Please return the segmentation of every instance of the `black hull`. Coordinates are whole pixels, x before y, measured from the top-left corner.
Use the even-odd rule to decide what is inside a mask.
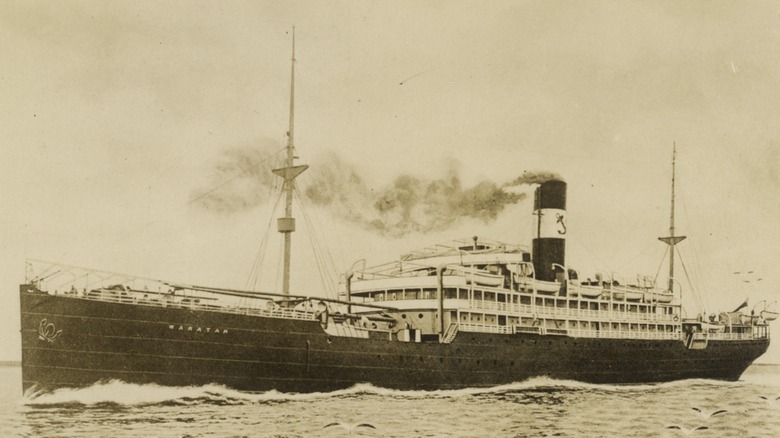
[[[386,388],[428,390],[454,388],[495,386],[539,376],[596,383],[624,383],[657,382],[691,378],[737,380],[746,368],[768,348],[769,340],[711,341],[705,349],[690,350],[677,340],[600,339],[528,334],[499,334],[460,332],[450,344],[435,342],[407,343],[380,338],[362,339],[328,336],[317,321],[271,318],[175,308],[151,307],[21,292],[21,316],[23,389],[50,390],[61,387],[83,387],[99,381],[116,379],[131,383],[183,386],[217,383],[240,390],[298,392],[332,391],[363,382]]]

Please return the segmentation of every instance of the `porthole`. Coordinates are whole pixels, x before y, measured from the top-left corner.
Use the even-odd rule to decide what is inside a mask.
[[[403,314],[401,315],[403,319],[406,319],[407,315],[406,317],[406,314]]]
[[[424,315],[421,313],[419,313],[418,316],[419,319],[423,319]]]

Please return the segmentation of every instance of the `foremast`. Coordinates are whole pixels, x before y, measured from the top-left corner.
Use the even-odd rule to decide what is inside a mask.
[[[669,245],[670,258],[668,288],[669,292],[674,292],[674,275],[675,245],[685,239],[687,236],[675,236],[675,183],[676,171],[675,167],[676,155],[676,143],[673,143],[672,169],[671,190],[671,207],[670,220],[669,237],[659,237],[659,239]]]
[[[294,161],[295,157],[294,152],[294,93],[295,89],[294,85],[295,77],[295,30],[293,26],[292,43],[291,70],[290,104],[289,129],[287,133],[288,140],[286,148],[286,156],[285,167],[274,169],[273,173],[283,178],[283,189],[285,193],[285,216],[277,219],[277,225],[278,231],[284,235],[283,275],[283,287],[282,291],[285,296],[290,294],[291,237],[291,233],[295,231],[295,219],[292,215],[293,196],[295,188],[295,178],[308,168],[308,165],[301,165],[295,166]]]

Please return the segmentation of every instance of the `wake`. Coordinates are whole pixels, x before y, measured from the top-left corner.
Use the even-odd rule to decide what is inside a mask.
[[[450,399],[466,397],[532,392],[569,393],[574,392],[591,392],[620,395],[646,391],[656,391],[693,386],[734,387],[743,386],[747,382],[726,382],[702,379],[693,379],[654,384],[594,384],[568,380],[558,380],[546,377],[539,377],[520,382],[492,387],[436,390],[398,390],[379,387],[368,384],[357,384],[347,389],[328,392],[302,393],[284,393],[272,390],[260,393],[238,391],[217,384],[187,387],[170,387],[153,384],[131,384],[116,380],[98,383],[85,388],[71,389],[66,388],[43,394],[34,392],[25,393],[22,401],[23,405],[39,407],[98,406],[112,405],[117,406],[145,406],[152,405],[175,406],[212,405],[238,405],[308,401],[332,398],[349,398],[359,396],[369,396],[411,399]]]

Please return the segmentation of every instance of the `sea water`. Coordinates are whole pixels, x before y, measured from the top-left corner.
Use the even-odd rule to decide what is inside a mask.
[[[178,388],[108,382],[81,389],[69,389],[35,397],[21,395],[21,371],[18,366],[0,367],[0,435],[30,437],[334,437],[342,436],[395,437],[652,437],[660,436],[780,437],[780,365],[752,365],[738,382],[690,380],[658,384],[630,385],[598,385],[541,378],[490,388],[435,391],[396,391],[364,385],[330,393],[290,394],[274,392],[246,393],[215,385]],[[709,417],[715,411],[725,411]]]

